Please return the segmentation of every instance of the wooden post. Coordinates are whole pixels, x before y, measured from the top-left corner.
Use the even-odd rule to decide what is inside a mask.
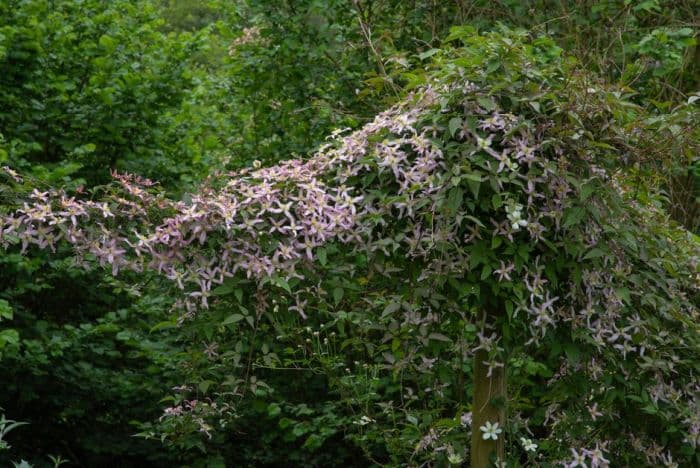
[[[505,409],[506,395],[506,386],[505,367],[493,369],[491,377],[487,377],[489,366],[483,363],[489,359],[487,351],[479,350],[475,354],[473,372],[474,392],[472,414],[471,468],[485,468],[490,466],[490,457],[494,454],[498,460],[504,460],[504,446],[505,432],[500,433],[496,441],[483,439],[483,432],[479,429],[487,422],[494,423],[498,422],[500,428],[505,430],[506,413]]]

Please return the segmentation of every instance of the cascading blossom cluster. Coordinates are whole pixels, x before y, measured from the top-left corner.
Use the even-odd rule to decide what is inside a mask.
[[[584,191],[571,180],[565,150],[548,140],[549,122],[536,123],[499,109],[498,102],[470,82],[455,80],[424,87],[353,133],[338,132],[310,158],[289,160],[272,167],[247,169],[216,177],[182,201],[170,200],[155,190],[151,181],[129,175],[113,174],[119,188],[100,200],[79,199],[59,190],[33,191],[23,205],[0,219],[0,246],[19,244],[23,253],[31,247],[55,249],[59,242],[69,243],[80,261],[92,260],[113,270],[154,271],[170,279],[184,294],[185,317],[211,305],[213,288],[238,274],[261,282],[276,278],[305,280],[307,270],[313,268],[319,248],[330,243],[343,243],[350,251],[410,259],[420,266],[419,283],[443,276],[462,279],[478,269],[482,281],[492,281],[512,308],[512,317],[526,333],[526,346],[541,344],[551,331],[565,325],[600,357],[581,367],[596,383],[607,370],[600,366],[606,358],[616,372],[627,372],[624,363],[634,358],[658,383],[648,391],[653,401],[686,401],[689,408],[698,408],[698,385],[673,386],[670,370],[659,365],[659,356],[674,361],[668,350],[681,343],[659,333],[655,325],[632,305],[650,288],[659,287],[651,278],[633,275],[638,264],[602,217],[589,216],[581,206]],[[489,373],[504,366],[500,337],[486,331],[498,318],[488,317],[471,352],[481,349],[489,353]],[[663,292],[684,305],[669,307],[651,303],[662,314],[700,318],[687,297],[686,286],[669,279]],[[404,322],[420,328],[438,322],[440,314],[429,307],[404,312]],[[574,459],[565,464],[605,466],[602,446],[591,449],[573,450]],[[565,278],[555,278],[552,269],[576,241],[583,247]],[[296,311],[304,318],[313,287],[297,288],[287,310]],[[698,418],[688,413],[683,420],[688,445],[698,446]],[[593,423],[601,416],[597,404],[605,387],[585,400]],[[604,170],[591,165],[589,179],[615,186]],[[610,212],[603,197],[590,197],[586,207],[601,213]],[[547,417],[555,428],[560,420],[554,403]],[[435,115],[453,114],[456,107],[461,111],[445,125]],[[429,372],[435,361],[425,358],[418,371]],[[553,385],[568,375],[565,367],[548,382]],[[508,246],[495,261],[485,252]],[[21,177],[6,167],[4,172],[18,183]],[[525,450],[532,451],[538,446],[528,439]],[[424,448],[433,444],[432,436],[421,442]],[[177,416],[183,409],[174,408],[169,416]]]
[[[287,160],[276,166],[228,174],[228,181],[221,188],[204,187],[187,201],[174,201],[148,191],[155,184],[138,176],[112,174],[122,190],[100,201],[76,199],[59,190],[33,191],[24,206],[0,220],[0,243],[4,246],[19,240],[23,253],[30,246],[53,249],[62,238],[71,244],[80,260],[92,255],[101,266],[109,265],[115,275],[122,269],[141,271],[148,269],[164,275],[189,294],[184,304],[189,315],[199,306],[207,309],[212,288],[240,272],[257,279],[275,276],[302,277],[296,268],[300,262],[313,260],[313,250],[332,240],[387,252],[382,237],[375,234],[376,223],[386,225],[388,218],[410,219],[412,228],[405,236],[408,256],[430,258],[439,242],[458,243],[463,229],[462,223],[424,223],[424,214],[438,212],[442,196],[447,188],[442,151],[431,137],[431,127],[416,128],[417,121],[446,93],[459,89],[475,93],[473,84],[446,85],[438,92],[429,86],[380,115],[361,129],[343,137],[340,131],[309,160]],[[501,173],[505,157],[510,178],[526,180],[527,207],[509,202],[500,220],[490,218],[495,234],[511,240],[526,225],[533,240],[540,239],[545,229],[542,220],[549,217],[558,222],[568,189],[554,191],[558,195],[548,200],[534,188],[537,183],[566,185],[565,179],[554,179],[541,169],[546,160],[536,160],[537,140],[525,127],[516,132],[519,120],[511,114],[489,113],[471,101],[465,101],[480,118],[476,129],[467,129],[466,124],[459,138],[476,143],[471,155],[483,152],[490,156],[483,167]],[[392,201],[371,197],[346,183],[365,173],[389,174],[394,195]],[[433,260],[426,272],[464,269],[464,256],[446,260]],[[468,242],[481,237],[479,225],[467,226],[472,235]],[[520,167],[537,169],[522,175]],[[535,205],[537,200],[546,202],[540,207]],[[528,214],[528,220],[523,219],[523,208]]]
[[[33,191],[22,208],[1,219],[0,237],[3,247],[18,239],[24,253],[30,245],[53,249],[62,238],[72,244],[79,257],[94,256],[101,265],[110,265],[114,275],[121,269],[140,271],[151,269],[165,275],[183,289],[194,284],[197,290],[191,293],[206,308],[212,286],[241,271],[248,277],[260,278],[277,274],[296,276],[295,267],[301,259],[312,260],[314,249],[333,239],[381,249],[378,243],[372,243],[372,220],[396,216],[416,221],[405,239],[409,255],[428,257],[438,241],[458,242],[460,224],[429,226],[422,224],[417,209],[436,211],[440,200],[433,195],[446,189],[441,149],[431,140],[430,128],[415,129],[416,121],[439,99],[436,91],[429,87],[380,115],[361,129],[345,137],[338,131],[332,137],[334,141],[324,146],[309,160],[287,160],[274,167],[228,174],[229,182],[216,189],[205,187],[187,201],[175,201],[150,193],[151,181],[126,174],[112,174],[123,191],[102,201],[77,200],[60,190]],[[534,201],[544,197],[535,192],[534,183],[549,181],[546,176],[535,177],[519,174],[520,165],[533,166],[537,144],[526,131],[506,138],[519,122],[515,116],[496,112],[489,114],[477,106],[474,110],[482,115],[477,127],[488,134],[483,138],[476,130],[464,130],[460,138],[476,142],[476,151],[484,151],[494,159],[484,163],[488,169],[506,157],[514,160],[507,169],[527,182],[529,222],[522,218],[522,205],[509,203],[502,222],[491,218],[496,234],[512,240],[521,227],[528,226],[536,241],[543,234],[542,217],[556,215],[561,200],[554,198],[547,203],[555,211],[534,209]],[[392,174],[396,198],[388,203],[384,200],[364,201],[365,195],[345,183],[367,172]],[[470,227],[471,240],[481,237],[478,226]],[[493,148],[497,140],[503,146],[498,151]],[[7,168],[5,172],[14,177],[18,175]],[[473,85],[461,85],[474,92]],[[443,92],[453,91],[452,87],[444,87]]]
[[[228,182],[221,188],[205,187],[187,201],[174,201],[150,192],[153,182],[132,175],[112,173],[122,190],[102,201],[82,200],[69,196],[61,190],[33,191],[22,208],[0,219],[0,245],[6,247],[11,243],[20,242],[22,254],[31,246],[55,250],[57,243],[63,239],[72,245],[78,258],[94,257],[101,266],[109,265],[114,275],[123,269],[137,271],[152,270],[164,275],[188,293],[187,309],[190,314],[199,306],[208,308],[212,287],[241,272],[247,277],[259,279],[276,275],[301,276],[295,269],[299,262],[313,260],[313,250],[331,240],[362,242],[363,231],[358,225],[361,219],[376,212],[371,206],[363,205],[363,197],[343,183],[375,165],[393,175],[400,195],[406,193],[410,202],[436,188],[430,183],[440,164],[442,154],[426,135],[413,127],[422,110],[434,102],[434,93],[428,88],[414,99],[382,113],[360,130],[344,137],[338,132],[333,137],[336,142],[324,146],[309,160],[289,160],[272,167],[229,174]],[[373,142],[373,137],[384,132],[395,137]],[[5,172],[14,178],[18,175],[6,167]]]

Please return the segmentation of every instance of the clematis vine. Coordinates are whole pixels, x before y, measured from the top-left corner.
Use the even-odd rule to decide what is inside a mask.
[[[488,91],[462,78],[456,66],[454,78],[433,81],[355,131],[337,131],[309,158],[288,160],[267,168],[261,164],[229,174],[214,174],[197,191],[178,200],[167,198],[154,182],[131,174],[113,173],[114,186],[95,200],[59,189],[33,190],[20,203],[0,215],[0,247],[30,254],[33,249],[55,249],[68,244],[78,263],[93,262],[118,273],[152,271],[168,279],[183,294],[178,302],[184,320],[216,303],[215,289],[233,277],[248,278],[259,287],[282,283],[289,300],[274,303],[274,313],[291,312],[306,321],[314,311],[322,290],[313,278],[327,246],[341,246],[348,254],[382,261],[381,275],[398,281],[405,272],[386,259],[409,259],[418,271],[415,285],[443,292],[453,287],[453,298],[404,307],[405,297],[384,312],[397,318],[396,328],[417,329],[422,342],[460,343],[460,358],[486,352],[488,376],[503,373],[512,348],[536,350],[566,336],[566,350],[579,367],[565,365],[545,383],[553,387],[579,371],[597,385],[575,403],[601,401],[611,372],[629,376],[630,361],[655,381],[636,398],[683,408],[678,424],[687,446],[698,447],[698,380],[674,381],[684,360],[674,354],[684,346],[680,333],[687,333],[700,316],[693,299],[700,289],[696,280],[669,276],[677,267],[674,256],[647,258],[615,231],[615,222],[639,225],[638,235],[672,248],[643,227],[644,217],[657,216],[636,206],[612,210],[625,194],[602,166],[582,170],[570,160],[547,118],[531,119],[502,109]],[[429,325],[472,313],[478,326],[473,341],[428,332]],[[212,432],[200,414],[219,411],[212,404],[188,400],[165,411],[162,420],[192,417],[207,436]],[[602,441],[592,449],[573,448],[565,466],[608,466],[608,446]],[[407,357],[387,359],[387,368],[404,371],[412,361],[419,372],[430,373],[436,358],[416,358],[407,351]],[[607,419],[595,403],[579,405],[580,417],[596,425]],[[562,423],[558,401],[548,406],[544,424],[553,435]],[[487,422],[479,428],[483,439],[496,441],[503,430],[498,423]],[[343,265],[343,279],[355,280],[365,271],[354,265]],[[679,334],[661,334],[659,320],[673,320]],[[6,166],[2,171],[9,183],[22,184],[21,176]],[[700,254],[691,251],[685,268],[697,271]],[[214,342],[205,346],[205,354],[214,361],[220,352]],[[431,447],[438,437],[429,431],[419,446]],[[533,453],[538,445],[523,437],[522,448]],[[460,416],[460,425],[471,425],[471,412]],[[375,421],[367,414],[356,424],[364,426]],[[663,302],[648,294],[651,289],[669,300]],[[484,314],[494,304],[504,310]],[[598,194],[584,186],[602,187]],[[437,383],[430,391],[444,391]]]

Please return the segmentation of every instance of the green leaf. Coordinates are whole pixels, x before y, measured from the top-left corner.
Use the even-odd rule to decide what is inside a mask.
[[[396,302],[392,302],[387,305],[382,313],[381,317],[383,318],[394,313],[399,310],[401,306],[400,303]]]
[[[503,241],[502,237],[498,236],[493,236],[492,239],[491,245],[492,249],[496,249],[501,245]]]
[[[455,26],[450,28],[450,32],[443,42],[449,42],[457,40],[466,39],[473,37],[478,37],[478,34],[473,26]]]
[[[650,404],[647,405],[641,408],[642,410],[643,411],[648,414],[657,414],[659,410],[658,409],[657,407],[650,403]]]
[[[447,206],[452,214],[457,212],[461,206],[463,199],[463,191],[458,187],[453,187],[448,194],[447,202]]]
[[[473,222],[478,226],[484,228],[485,226],[479,219],[475,217],[470,215],[465,215],[464,218]]]
[[[567,356],[569,360],[575,363],[579,361],[580,357],[580,349],[576,346],[573,344],[568,343],[564,345],[564,349]]]
[[[7,301],[2,299],[0,299],[0,322],[4,319],[11,320],[13,317],[13,311],[11,307]]]
[[[8,329],[6,330],[0,331],[0,349],[4,347],[5,345],[10,344],[10,345],[19,343],[19,334],[16,330],[12,329]]]
[[[208,390],[214,382],[210,380],[204,380],[200,382],[199,381],[198,387],[201,392],[206,394]]]
[[[344,291],[342,287],[337,287],[333,289],[333,298],[336,306],[337,305],[338,305],[342,299],[344,295]]]
[[[272,278],[271,277],[271,282],[277,286],[283,289],[290,294],[292,293],[290,286],[285,278],[284,278],[276,276]]]
[[[288,418],[281,418],[278,424],[281,429],[285,429],[294,423],[294,421]]]
[[[221,322],[221,325],[227,325],[236,323],[244,319],[245,317],[244,315],[240,314],[233,314],[229,316],[225,319],[225,320]]]
[[[452,342],[452,340],[446,336],[440,333],[430,333],[428,337],[430,339],[438,341],[447,342]]]
[[[596,184],[592,183],[586,183],[581,186],[580,193],[580,201],[583,202],[588,199],[591,194],[595,191],[597,187]]]
[[[478,97],[477,100],[478,104],[486,110],[488,111],[492,111],[496,108],[495,104],[491,98],[485,97]]]
[[[468,177],[467,184],[471,192],[475,199],[478,199],[481,184],[480,181],[476,181],[469,178]]]
[[[458,117],[454,117],[449,121],[448,126],[448,128],[451,136],[454,137],[458,129],[460,129],[462,125],[462,119]]]
[[[211,290],[211,295],[216,296],[224,296],[229,294],[233,292],[234,290],[234,285],[229,283],[225,283]]]
[[[494,210],[498,210],[502,205],[503,207],[503,200],[499,193],[497,193],[493,195],[491,200]]]
[[[505,306],[508,319],[512,319],[514,309],[514,305],[512,301],[510,300],[506,300],[505,302]]]
[[[433,48],[419,54],[418,58],[422,61],[440,52],[440,49]]]
[[[177,328],[177,322],[173,320],[169,321],[162,321],[151,327],[149,331],[152,333],[152,332],[161,330],[166,329]]]
[[[631,293],[629,289],[627,288],[617,288],[616,291],[617,293],[620,297],[627,305],[631,305],[632,302],[631,297]]]
[[[227,278],[222,285],[212,289],[211,294],[215,296],[225,296],[234,293],[240,302],[239,293],[240,289],[238,287],[239,281],[235,278]]]
[[[281,414],[281,407],[276,403],[272,403],[268,405],[267,409],[267,413],[269,417],[275,417]]]
[[[468,173],[460,175],[462,176],[460,177],[465,178],[471,181],[480,183],[484,180],[481,174],[476,172],[471,172],[473,173]]]
[[[571,208],[567,209],[564,215],[564,220],[563,227],[566,228],[580,223],[584,216],[586,212],[582,207]]]
[[[603,250],[599,248],[592,248],[583,258],[583,260],[585,260],[597,258],[605,256],[608,253]]]
[[[109,52],[112,52],[116,49],[117,43],[114,39],[107,35],[102,35],[99,39],[98,41],[99,45]]]
[[[316,251],[316,257],[318,258],[319,262],[322,266],[326,266],[327,264],[327,252],[325,248],[318,248]]]

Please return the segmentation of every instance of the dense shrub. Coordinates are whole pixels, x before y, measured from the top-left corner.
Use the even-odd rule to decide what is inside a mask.
[[[4,219],[4,243],[52,249],[62,236],[72,246],[80,261],[109,265],[113,272],[153,270],[171,279],[184,294],[180,303],[183,331],[201,351],[190,355],[187,375],[157,424],[142,426],[144,437],[160,437],[181,450],[198,447],[236,461],[235,440],[245,444],[253,418],[277,421],[281,435],[265,438],[269,444],[299,440],[302,448],[291,457],[324,463],[324,448],[351,458],[355,444],[369,461],[382,464],[460,463],[467,457],[471,427],[472,358],[483,356],[490,375],[506,368],[509,398],[494,403],[508,408],[506,463],[526,463],[657,464],[697,462],[698,246],[686,231],[673,226],[659,209],[634,199],[632,186],[617,174],[619,154],[641,137],[631,130],[649,115],[624,99],[620,92],[576,68],[551,40],[509,32],[479,35],[471,28],[456,28],[446,40],[463,46],[434,51],[429,72],[414,75],[414,92],[356,132],[337,136],[310,158],[216,177],[182,201],[168,199],[147,180],[122,174],[100,202],[69,198],[63,191],[32,192],[29,204]],[[300,373],[302,383],[332,392],[324,399],[303,395],[287,383],[289,372]],[[261,463],[279,462],[268,446],[245,455]]]
[[[12,246],[0,254],[0,415],[30,423],[7,432],[1,421],[0,464],[25,457],[40,466],[54,453],[82,465],[148,463],[154,466],[431,464],[457,463],[468,456],[473,368],[486,348],[494,374],[506,367],[509,421],[502,435],[511,464],[572,460],[572,448],[591,465],[596,444],[613,464],[696,464],[692,450],[697,441],[697,275],[697,240],[668,220],[665,214],[698,232],[699,146],[697,11],[692,1],[480,1],[468,2],[304,0],[290,2],[157,0],[122,1],[12,0],[0,3],[0,167],[0,218],[9,216],[26,201],[46,206],[57,222],[36,233],[32,218],[0,233]],[[175,247],[187,261],[170,258],[153,272],[128,271]],[[135,176],[107,186],[111,168],[157,179],[162,186],[139,185]],[[159,237],[155,225],[179,221],[195,238]],[[76,216],[86,237],[65,243],[75,226],[61,212],[82,207],[90,217]],[[120,236],[137,244],[129,225],[148,240],[141,261]],[[268,212],[262,195],[293,203]],[[65,233],[52,253],[44,233]],[[266,169],[223,174],[219,169],[251,167]],[[281,240],[288,258],[272,263]],[[85,255],[79,269],[74,262],[76,244]],[[531,33],[502,32],[501,22]],[[171,310],[175,297],[190,310]],[[77,201],[60,200],[58,186]],[[545,336],[526,345],[538,328]],[[107,231],[93,231],[99,218]]]

